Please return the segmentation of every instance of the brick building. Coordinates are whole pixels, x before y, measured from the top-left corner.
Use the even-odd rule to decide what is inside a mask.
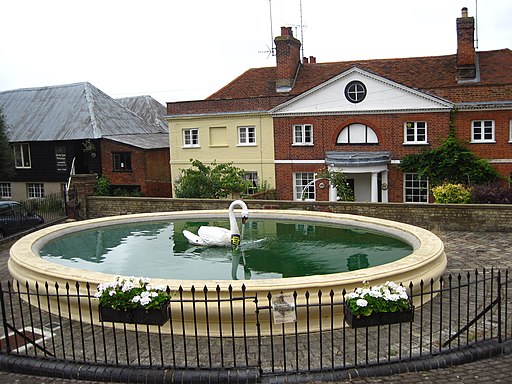
[[[171,154],[183,146],[183,132],[192,130],[207,143],[210,136],[206,133],[216,124],[213,119],[222,114],[224,126],[235,116],[250,113],[271,117],[272,124],[264,126],[252,123],[253,133],[272,136],[275,183],[278,199],[299,200],[335,201],[338,193],[324,180],[317,180],[316,173],[327,170],[344,172],[357,201],[388,202],[429,202],[428,180],[422,180],[417,174],[401,172],[399,165],[404,155],[438,147],[449,134],[451,112],[455,112],[454,123],[456,134],[476,155],[487,160],[505,177],[512,175],[512,50],[476,51],[474,45],[474,18],[468,16],[467,9],[463,8],[461,17],[456,20],[457,51],[454,55],[323,63],[317,62],[316,57],[300,58],[301,42],[294,37],[291,28],[282,27],[280,36],[275,38],[277,67],[251,69],[203,101],[193,102],[167,103],[170,120]],[[212,159],[210,148],[197,145],[193,158],[204,160]],[[230,154],[239,164],[243,164],[244,150],[235,150]],[[229,135],[235,135],[240,126],[234,125]],[[196,126],[193,117],[202,119],[201,127]]]

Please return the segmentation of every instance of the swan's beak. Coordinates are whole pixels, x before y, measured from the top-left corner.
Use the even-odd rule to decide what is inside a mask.
[[[247,222],[248,218],[247,216],[243,216],[241,221],[243,225],[244,224]]]

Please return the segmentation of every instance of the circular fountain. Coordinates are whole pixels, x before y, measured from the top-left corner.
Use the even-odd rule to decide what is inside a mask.
[[[321,327],[320,320],[330,316],[342,316],[342,306],[335,306],[335,311],[312,314],[303,304],[314,305],[320,301],[331,300],[341,303],[343,290],[349,292],[366,281],[376,284],[392,281],[409,286],[410,281],[417,288],[421,281],[438,281],[446,266],[446,257],[443,244],[439,238],[425,229],[392,221],[352,215],[293,210],[251,210],[249,218],[309,222],[352,227],[375,231],[395,237],[411,245],[412,253],[396,261],[384,265],[347,272],[289,278],[246,280],[180,280],[152,279],[153,283],[165,285],[176,291],[171,304],[171,314],[174,324],[181,322],[180,329],[193,329],[202,335],[208,329],[211,335],[225,326],[230,329],[233,321],[236,333],[256,334],[256,319],[262,324],[270,324],[272,317],[270,297],[281,294],[295,293],[297,322],[298,331],[307,327],[310,331]],[[97,284],[112,281],[115,276],[105,273],[88,271],[56,264],[43,259],[39,255],[40,250],[47,242],[62,236],[87,229],[124,223],[188,219],[226,219],[226,210],[204,210],[127,215],[88,220],[49,227],[26,236],[14,244],[10,251],[9,270],[15,280],[29,287],[41,286],[48,282],[51,290],[57,283],[61,288],[68,284],[72,287],[78,287],[79,295],[87,295],[86,282],[91,286],[90,293],[95,294]],[[77,303],[70,311],[72,317],[80,313],[83,319],[98,319],[96,313],[92,316],[83,316],[89,309],[88,303]],[[220,305],[191,305],[190,300],[196,298],[217,300]],[[269,308],[265,310],[257,310],[257,305],[264,308],[266,303]],[[265,334],[267,327],[262,325],[260,331]],[[93,304],[93,313],[98,310]],[[161,331],[169,329],[164,326]]]

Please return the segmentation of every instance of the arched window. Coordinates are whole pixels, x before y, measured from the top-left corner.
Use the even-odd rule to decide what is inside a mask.
[[[369,127],[363,124],[358,123],[354,123],[344,127],[338,136],[337,140],[337,144],[378,144],[379,142],[376,133]]]

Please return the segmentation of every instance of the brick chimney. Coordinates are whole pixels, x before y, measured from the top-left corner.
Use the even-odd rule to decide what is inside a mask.
[[[276,87],[276,92],[289,92],[293,87],[300,64],[300,52],[301,42],[297,39],[293,37],[292,27],[281,27],[281,36],[275,37],[277,70]]]
[[[473,17],[468,17],[468,10],[465,6],[462,10],[462,14],[461,17],[457,19],[457,80],[474,80],[476,77],[476,54],[474,44],[474,34],[475,22]]]

